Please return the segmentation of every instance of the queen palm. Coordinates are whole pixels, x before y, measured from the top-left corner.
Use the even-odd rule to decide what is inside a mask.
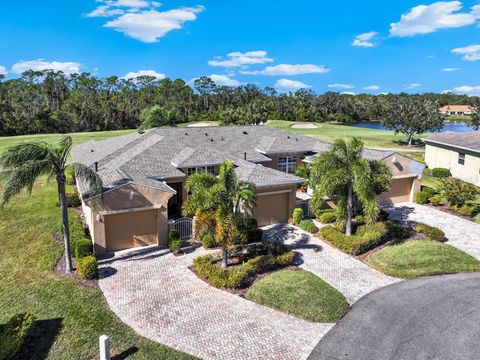
[[[72,264],[70,248],[70,237],[66,195],[65,191],[66,179],[65,173],[68,168],[72,169],[76,177],[84,180],[90,187],[90,193],[94,195],[102,192],[102,181],[95,171],[84,165],[79,163],[69,163],[68,158],[72,145],[72,140],[70,136],[66,136],[60,141],[54,145],[43,142],[37,142],[25,143],[13,146],[7,149],[0,157],[0,167],[7,175],[7,179],[3,189],[1,204],[2,207],[13,197],[25,189],[30,193],[36,180],[42,176],[46,176],[50,179],[56,178],[60,206],[62,217],[66,264],[66,273],[72,272]]]
[[[318,156],[313,165],[311,171],[310,185],[314,190],[314,197],[335,196],[337,200],[338,219],[345,222],[345,232],[347,236],[352,234],[353,201],[355,196],[361,202],[366,221],[370,223],[375,221],[379,212],[376,195],[389,189],[391,173],[388,167],[380,161],[369,161],[362,158],[363,142],[356,138],[348,139],[336,139],[333,143],[332,148]]]
[[[184,215],[191,215],[197,213],[215,212],[217,226],[216,230],[217,240],[220,244],[222,248],[222,267],[227,267],[227,252],[228,248],[235,240],[235,233],[238,233],[234,219],[247,218],[252,214],[255,204],[256,199],[253,184],[239,180],[234,169],[234,162],[227,160],[220,165],[220,170],[218,178],[209,174],[199,173],[191,175],[187,181],[186,188],[191,194],[182,207],[182,211]]]

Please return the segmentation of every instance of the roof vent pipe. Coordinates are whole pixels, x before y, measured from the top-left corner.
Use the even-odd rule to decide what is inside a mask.
[[[247,152],[244,152],[244,160],[247,160]]]
[[[98,172],[98,162],[94,162],[95,172]]]

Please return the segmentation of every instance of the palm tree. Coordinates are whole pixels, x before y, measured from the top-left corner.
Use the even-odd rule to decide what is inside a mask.
[[[222,267],[227,267],[227,250],[234,240],[233,233],[238,233],[234,219],[245,218],[250,217],[253,212],[256,198],[253,184],[239,180],[234,169],[234,162],[227,160],[220,165],[220,172],[218,177],[209,174],[199,173],[191,175],[187,181],[186,186],[186,190],[192,193],[184,203],[182,209],[183,214],[187,216],[196,213],[215,212],[217,221],[217,240],[220,244],[222,248]]]
[[[353,202],[355,196],[362,204],[366,221],[370,223],[376,221],[379,211],[376,195],[388,189],[391,172],[385,164],[379,161],[369,161],[362,158],[363,142],[356,138],[348,139],[337,139],[333,142],[332,149],[319,155],[312,167],[310,185],[314,190],[314,197],[334,196],[338,198],[338,218],[345,221],[345,233],[350,236],[352,232]]]
[[[3,190],[1,205],[2,207],[14,196],[21,192],[22,189],[26,189],[30,194],[36,180],[45,174],[49,179],[56,178],[57,185],[62,217],[66,263],[66,273],[72,273],[72,263],[70,249],[70,237],[66,195],[65,190],[66,178],[65,171],[71,167],[76,177],[84,180],[90,185],[90,193],[93,195],[101,193],[102,189],[102,182],[97,173],[85,165],[78,163],[69,163],[68,158],[72,145],[72,138],[67,136],[54,146],[45,142],[35,142],[16,145],[9,148],[0,156],[0,168],[3,168],[8,177]]]

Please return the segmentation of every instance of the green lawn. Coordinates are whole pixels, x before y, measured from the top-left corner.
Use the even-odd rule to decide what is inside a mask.
[[[55,275],[52,270],[63,250],[63,246],[52,237],[58,223],[60,211],[55,205],[56,193],[55,184],[41,181],[36,185],[30,198],[26,193],[15,198],[0,211],[0,324],[4,324],[14,313],[25,312],[33,312],[39,321],[35,323],[37,336],[25,344],[25,352],[19,358],[46,359],[94,359],[98,348],[98,336],[105,334],[110,336],[112,349],[115,353],[132,352],[128,359],[193,359],[191,357],[139,336],[117,318],[109,309],[100,290],[79,285],[75,281]]]
[[[452,246],[445,244],[426,240],[424,241],[410,241],[402,244],[387,246],[380,250],[369,255],[365,260],[368,265],[388,275],[400,278],[408,279],[423,276],[465,272],[475,272],[480,271],[480,262],[466,253]]]
[[[257,303],[270,307],[313,322],[335,322],[345,314],[349,307],[348,303],[342,294],[318,277],[311,273],[303,270],[299,271],[283,270],[272,274],[254,283],[246,294],[246,298]]]

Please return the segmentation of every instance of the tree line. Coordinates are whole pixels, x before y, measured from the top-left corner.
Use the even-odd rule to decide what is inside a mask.
[[[252,84],[235,87],[218,86],[208,77],[197,78],[191,85],[180,79],[159,79],[149,76],[143,76],[133,79],[124,79],[114,76],[102,78],[86,73],[68,75],[61,72],[45,71],[27,71],[19,78],[7,80],[0,73],[0,135],[16,135],[61,132],[98,131],[137,128],[143,125],[147,127],[194,121],[219,121],[225,124],[257,124],[272,119],[296,121],[323,122],[331,121],[348,122],[382,120],[393,129],[398,131],[397,115],[406,109],[412,115],[435,113],[438,107],[449,104],[478,105],[480,99],[463,95],[429,93],[413,95],[403,93],[378,95],[361,94],[353,95],[330,92],[317,94],[311,90],[302,89],[288,93],[279,93],[271,87],[262,88]],[[438,119],[435,119],[433,127],[438,127]]]

